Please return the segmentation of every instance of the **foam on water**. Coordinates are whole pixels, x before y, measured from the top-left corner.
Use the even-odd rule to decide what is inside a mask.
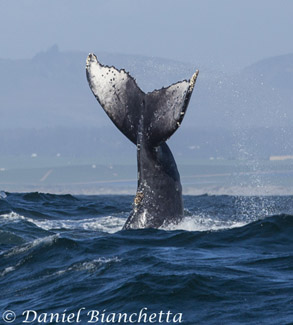
[[[18,246],[12,249],[5,253],[4,252],[4,257],[9,257],[11,256],[20,254],[28,251],[35,247],[39,246],[40,245],[45,245],[49,246],[53,244],[56,239],[61,235],[57,234],[53,234],[55,235],[47,236],[42,238],[38,238],[32,241],[20,246]]]
[[[104,217],[94,218],[85,219],[73,220],[68,219],[66,220],[36,220],[29,218],[25,219],[34,224],[38,227],[45,230],[54,230],[61,229],[76,230],[80,229],[87,230],[99,231],[109,233],[114,233],[120,230],[124,224],[125,220],[119,217],[109,216]]]
[[[212,218],[208,216],[196,215],[192,215],[194,216],[189,216],[185,217],[182,221],[177,224],[169,224],[166,226],[162,226],[161,229],[166,230],[175,230],[196,231],[215,231],[240,227],[244,226],[251,222],[251,220],[247,221],[241,221],[223,220]]]
[[[16,267],[12,266],[10,266],[6,268],[1,272],[0,273],[0,277],[2,277],[6,275],[6,274],[11,272],[14,271],[15,271]]]
[[[3,252],[0,256],[2,256],[2,258],[7,258],[24,253],[30,250],[35,247],[39,246],[40,245],[49,245],[53,244],[55,240],[59,237],[59,233],[55,235],[49,236],[41,238],[36,239],[23,245],[15,247],[7,252]],[[14,271],[26,261],[22,259],[15,265],[6,267],[3,271],[0,271],[0,277],[2,277],[9,273],[13,272]]]
[[[17,222],[21,220],[25,220],[26,218],[23,216],[15,212],[11,212],[7,214],[4,214],[0,215],[0,221],[9,222]]]
[[[81,262],[73,264],[73,265],[66,269],[58,271],[53,275],[61,275],[67,272],[72,271],[94,271],[104,264],[112,263],[116,263],[121,261],[117,256],[110,258],[101,257],[97,259],[95,259],[91,261]]]
[[[72,230],[77,229],[89,230],[98,231],[109,233],[114,233],[120,230],[123,226],[125,222],[125,217],[108,216],[96,218],[92,218],[73,220],[68,219],[62,220],[38,220],[31,218],[23,216],[15,212],[11,212],[7,214],[0,215],[0,220],[5,223],[10,222],[9,223],[13,222],[26,221],[35,225],[39,228],[49,231],[49,230],[68,229]]]
[[[11,222],[17,222],[21,220],[29,222],[42,229],[47,231],[64,229],[71,230],[81,230],[96,231],[108,233],[115,233],[121,230],[125,222],[125,216],[108,216],[96,218],[90,218],[74,220],[66,219],[62,220],[38,220],[22,216],[14,212],[0,216],[3,220]],[[191,216],[185,216],[182,221],[177,224],[172,224],[164,225],[159,229],[171,231],[174,230],[197,231],[214,231],[226,229],[230,229],[244,226],[251,222],[256,221],[246,217],[245,220],[238,221],[232,220],[222,220],[206,215],[193,215]],[[34,241],[34,245],[38,245],[38,240]],[[50,238],[51,236],[44,238]]]
[[[125,222],[125,218],[123,217],[106,216],[106,217],[75,220],[36,220],[29,218],[24,218],[29,222],[44,230],[56,230],[60,229],[77,230],[79,229],[91,231],[98,231],[108,233],[115,233],[121,230]],[[246,225],[254,220],[244,220],[239,221],[231,220],[221,220],[213,217],[201,215],[195,215],[191,216],[187,216],[178,224],[170,224],[167,226],[163,226],[159,229],[171,231],[172,230],[199,231],[214,231],[245,226]]]
[[[0,277],[4,277],[7,274],[17,270],[17,268],[21,266],[24,262],[24,260],[20,260],[16,265],[12,266],[10,266],[6,267],[3,271],[0,271]]]
[[[244,319],[249,324],[261,323],[271,325],[292,323],[292,291],[288,283],[292,282],[292,243],[293,212],[292,197],[287,196],[277,197],[197,196],[185,196],[185,218],[177,225],[171,225],[160,230],[120,231],[131,209],[132,197],[118,196],[80,196],[76,199],[70,196],[30,193],[6,193],[8,198],[0,200],[0,240],[1,244],[0,263],[1,306],[5,309],[12,309],[18,316],[18,324],[25,309],[55,313],[70,308],[70,312],[82,308],[113,312],[136,312],[145,305],[149,312],[167,311],[183,313],[184,324],[232,324],[238,319]],[[119,230],[117,234],[107,234]]]
[[[5,192],[4,191],[0,191],[0,199],[5,199],[7,196]]]

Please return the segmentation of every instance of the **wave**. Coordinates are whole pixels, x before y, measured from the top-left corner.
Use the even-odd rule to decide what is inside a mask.
[[[76,263],[65,269],[59,271],[53,274],[58,276],[71,271],[88,271],[92,272],[96,270],[104,264],[115,263],[121,262],[122,260],[116,256],[110,258],[102,257],[95,259],[91,261],[81,262]]]
[[[0,220],[8,222],[14,222],[25,221],[35,225],[39,228],[47,231],[64,229],[65,230],[82,230],[95,231],[109,233],[114,233],[120,231],[125,223],[126,217],[125,215],[119,216],[109,216],[93,218],[89,218],[74,220],[70,219],[52,220],[45,219],[43,220],[26,217],[12,211],[11,213],[0,215]],[[161,230],[172,231],[176,230],[195,231],[213,231],[236,228],[237,227],[242,227],[251,222],[251,220],[241,221],[218,219],[214,217],[203,215],[192,215],[184,217],[180,223],[176,224],[169,224],[160,228]]]
[[[106,217],[93,218],[87,219],[73,220],[67,219],[69,220],[43,220],[41,221],[28,218],[26,220],[34,224],[38,227],[45,230],[56,230],[60,229],[75,230],[81,229],[83,230],[96,231],[110,233],[114,233],[120,230],[124,224],[125,220],[120,217],[108,216]]]
[[[61,219],[57,220],[39,219],[35,219],[21,215],[15,212],[12,212],[0,215],[0,220],[3,223],[12,223],[24,221],[34,225],[39,228],[46,231],[67,230],[81,230],[108,233],[112,234],[121,231],[126,219],[126,215],[115,216],[111,215],[103,217],[74,219]],[[259,217],[255,216],[254,218],[249,217],[238,219],[225,219],[207,215],[201,214],[197,215],[189,215],[185,217],[177,224],[170,224],[162,226],[159,230],[170,231],[179,231],[179,230],[191,232],[195,232],[218,231],[244,227],[250,224],[254,224],[256,222],[266,222],[275,218],[280,222],[284,217],[293,219],[291,215],[282,214],[273,216]]]
[[[78,201],[78,198],[70,194],[53,194],[47,193],[33,192],[29,192],[31,193],[20,194],[24,200],[36,202],[39,201],[43,201],[41,202],[47,201],[51,202],[52,200],[56,200],[61,201],[59,200],[74,201]]]
[[[12,211],[13,212],[2,214],[0,216],[0,221],[5,222],[17,222],[21,220],[26,220],[27,218],[17,213]]]
[[[0,200],[3,199],[4,199],[8,196],[7,195],[4,191],[0,191]]]
[[[90,218],[74,220],[69,219],[59,220],[43,220],[35,219],[23,216],[15,212],[11,212],[7,214],[0,215],[0,221],[8,223],[15,222],[24,221],[28,222],[46,231],[63,229],[66,230],[81,230],[96,231],[108,233],[114,233],[121,230],[125,222],[125,218],[123,215],[122,217],[110,216],[94,218]]]
[[[47,236],[42,238],[38,238],[32,241],[20,246],[13,248],[7,252],[6,251],[3,255],[3,257],[12,257],[10,256],[21,254],[26,252],[40,245],[44,245],[49,246],[53,244],[60,235],[58,234],[53,234],[55,235]]]
[[[269,245],[279,244],[277,243],[281,240],[282,243],[288,242],[292,242],[293,220],[293,215],[289,214],[281,214],[264,218],[251,223],[240,229],[235,229],[235,233],[230,234],[239,240],[251,240],[251,242],[260,240],[265,241]]]
[[[160,228],[160,229],[165,230],[171,231],[178,230],[183,230],[187,231],[196,232],[215,231],[235,228],[242,227],[246,225],[252,221],[250,220],[244,221],[224,220],[213,218],[209,216],[201,215],[194,215],[190,216],[186,216],[177,224],[169,224]]]
[[[10,267],[6,267],[1,273],[0,271],[0,277],[2,277],[11,272],[15,271],[17,266],[8,266]]]
[[[3,247],[2,245],[17,245],[22,244],[26,241],[20,236],[15,234],[10,231],[8,231],[0,230],[0,245]],[[0,254],[1,256],[1,252],[0,250]]]
[[[292,252],[293,212],[292,197],[269,197],[193,196],[185,197],[185,218],[177,225],[170,225],[161,229],[121,230],[131,208],[132,196],[80,196],[76,197],[36,193],[20,194],[6,193],[7,197],[0,199],[0,240],[2,252],[0,252],[0,284],[2,288],[1,305],[10,307],[19,315],[26,309],[57,311],[71,307],[72,311],[79,306],[84,306],[88,309],[130,311],[136,310],[138,303],[152,310],[178,310],[184,314],[184,323],[218,323],[229,324],[238,319],[246,319],[248,323],[290,324],[292,292],[290,286],[293,258]]]
[[[43,246],[47,247],[53,245],[53,244],[59,237],[59,233],[54,235],[36,239],[32,241],[19,246],[17,246],[7,251],[1,253],[0,255],[2,259],[6,259],[8,262],[16,256],[19,255],[29,252],[35,248],[43,245]],[[9,273],[15,271],[25,263],[27,259],[26,258],[22,258],[14,265],[10,265],[5,267],[4,270],[0,271],[0,277],[3,277]]]

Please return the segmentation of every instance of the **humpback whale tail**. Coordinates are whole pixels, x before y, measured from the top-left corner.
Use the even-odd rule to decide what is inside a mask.
[[[118,70],[112,66],[104,66],[100,64],[94,54],[89,54],[86,63],[86,70],[88,83],[94,95],[111,120],[124,135],[137,146],[138,176],[138,188],[132,212],[125,224],[124,229],[135,228],[159,227],[165,223],[173,222],[182,218],[183,214],[182,192],[180,178],[175,161],[170,150],[165,142],[177,129],[180,125],[184,117],[198,74],[197,70],[189,81],[185,80],[153,92],[145,93],[140,89],[133,78],[124,69]]]

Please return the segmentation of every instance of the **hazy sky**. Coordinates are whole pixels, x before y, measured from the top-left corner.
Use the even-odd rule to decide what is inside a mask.
[[[204,64],[229,70],[241,68],[263,58],[271,56],[293,52],[292,32],[293,28],[293,1],[289,0],[176,0],[22,0],[15,1],[6,0],[0,0],[0,58],[27,58],[56,44],[60,47],[61,51],[78,50],[89,52],[96,50],[120,53],[141,54],[149,56],[157,56],[191,62],[193,65]]]

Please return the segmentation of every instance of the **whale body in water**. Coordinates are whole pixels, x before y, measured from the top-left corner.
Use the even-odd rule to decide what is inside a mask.
[[[135,80],[128,72],[100,64],[94,54],[89,54],[86,63],[86,72],[89,85],[94,95],[104,110],[119,130],[132,142],[137,146],[138,185],[132,211],[125,224],[123,229],[156,228],[173,223],[178,223],[183,217],[183,210],[182,189],[179,173],[173,156],[166,142],[180,125],[184,117],[198,74],[198,69],[190,79],[175,83],[168,87],[145,94],[138,86]]]

